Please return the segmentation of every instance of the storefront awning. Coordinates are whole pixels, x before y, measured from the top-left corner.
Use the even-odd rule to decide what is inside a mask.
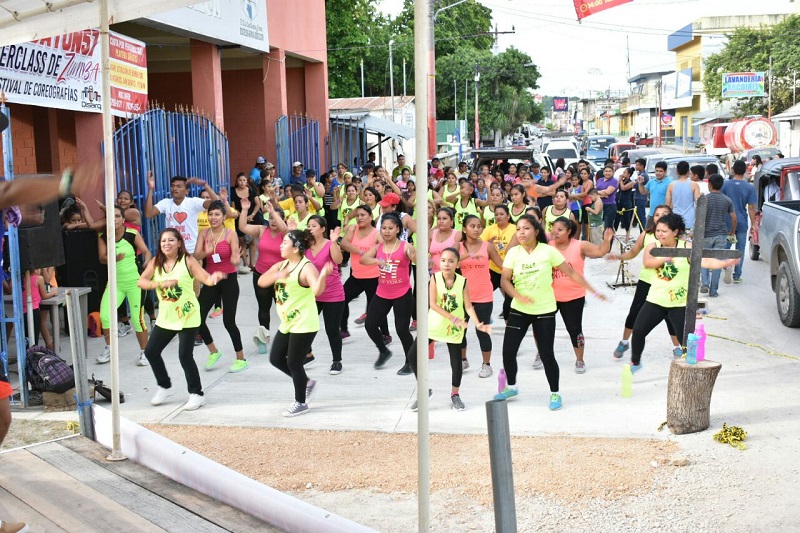
[[[331,122],[365,128],[368,132],[390,137],[394,138],[398,140],[405,139],[407,140],[415,137],[415,132],[413,128],[378,117],[371,115],[367,112],[355,113],[331,113],[330,118]]]

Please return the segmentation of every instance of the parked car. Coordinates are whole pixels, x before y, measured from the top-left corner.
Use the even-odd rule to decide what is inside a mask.
[[[658,149],[648,148],[637,148],[624,151],[620,155],[620,159],[627,157],[629,158],[632,164],[638,159],[650,155],[662,153],[662,151]]]
[[[667,173],[672,178],[677,178],[677,163],[682,160],[687,162],[690,166],[699,165],[706,167],[712,163],[717,164],[720,174],[725,178],[728,176],[724,166],[719,161],[716,157],[709,155],[690,155],[674,153],[658,153],[645,156],[646,164],[646,170],[649,175],[654,175],[656,162],[664,161],[668,164]]]
[[[786,327],[800,327],[800,293],[797,288],[800,281],[800,200],[783,201],[767,202],[763,204],[763,216],[760,227],[760,245],[769,264],[772,290],[775,292],[779,318]],[[787,177],[796,182],[800,167],[787,172]]]
[[[534,161],[539,163],[540,167],[548,167],[552,174],[554,170],[553,162],[547,154],[535,153],[533,149],[529,147],[513,147],[511,148],[487,148],[473,149],[471,153],[472,158],[471,169],[478,170],[482,165],[487,164],[491,168],[498,164],[506,164],[513,163],[518,165],[522,163],[529,165]]]
[[[618,142],[610,145],[608,149],[607,158],[611,159],[616,163],[619,159],[622,152],[629,150],[637,149],[638,148],[635,144],[627,142]]]
[[[602,164],[608,156],[608,150],[611,145],[617,142],[616,138],[610,135],[589,135],[586,139],[581,150],[581,155],[585,156],[588,161]]]
[[[575,145],[572,142],[564,140],[556,140],[549,143],[546,149],[545,153],[549,156],[552,161],[557,161],[562,158],[565,160],[566,166],[578,162],[580,158],[579,152]]]
[[[763,216],[763,207],[766,202],[800,200],[800,183],[798,179],[798,171],[800,171],[800,158],[786,158],[782,159],[775,159],[764,164],[761,170],[756,173],[754,180],[757,196],[755,223],[751,231],[749,242],[749,255],[752,260],[759,260],[761,247],[761,233],[760,229]]]

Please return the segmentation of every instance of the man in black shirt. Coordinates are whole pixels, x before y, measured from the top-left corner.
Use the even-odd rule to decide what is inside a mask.
[[[705,235],[703,245],[703,249],[727,249],[728,237],[734,235],[737,223],[737,218],[731,199],[721,193],[724,180],[720,174],[714,174],[708,177],[709,192],[706,196],[707,202],[707,208],[705,220]],[[712,270],[701,268],[701,293],[706,293],[711,297],[717,297],[721,270],[717,269]],[[729,219],[731,230],[727,229]]]

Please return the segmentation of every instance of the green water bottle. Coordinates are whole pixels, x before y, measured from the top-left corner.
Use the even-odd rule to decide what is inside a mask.
[[[630,364],[626,364],[623,368],[621,382],[622,380],[621,393],[621,397],[628,398],[632,396],[632,381],[633,375],[630,368]]]

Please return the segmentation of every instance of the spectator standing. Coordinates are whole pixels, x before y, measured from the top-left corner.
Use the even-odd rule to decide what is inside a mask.
[[[678,178],[668,185],[664,204],[672,208],[674,214],[680,215],[683,219],[686,230],[691,231],[694,225],[695,215],[696,200],[701,194],[698,184],[689,179],[690,165],[685,161],[679,161],[676,167]]]
[[[637,185],[634,188],[634,204],[637,217],[634,221],[635,225],[639,227],[640,235],[644,230],[647,217],[647,207],[648,199],[647,194],[643,194],[639,189],[638,183],[642,183],[646,186],[647,182],[649,181],[649,177],[646,171],[646,159],[640,158],[635,161],[634,167],[635,169],[633,180]]]
[[[737,224],[737,216],[731,200],[720,192],[725,182],[720,174],[715,174],[709,177],[709,192],[707,196],[707,208],[705,220],[705,234],[703,244],[703,249],[726,249],[728,245],[728,236],[734,236]],[[711,271],[706,268],[701,268],[701,293],[708,293],[710,297],[718,297],[720,270]]]
[[[736,214],[736,226],[734,238],[729,239],[728,249],[734,246],[743,254],[748,235],[748,220],[751,227],[754,227],[755,219],[756,192],[754,187],[743,178],[746,171],[746,165],[745,161],[738,160],[732,164],[733,178],[724,182],[721,192],[732,201]],[[732,275],[732,283],[741,283],[743,261],[739,261],[733,268]],[[731,269],[727,268],[725,274],[724,281],[729,284],[731,277]]]
[[[655,178],[650,179],[645,182],[641,174],[637,181],[640,194],[648,196],[650,208],[648,214],[646,226],[651,226],[652,219],[656,208],[660,205],[665,205],[667,188],[672,181],[667,175],[667,163],[660,161],[655,164]]]
[[[616,197],[619,184],[617,179],[613,177],[614,175],[614,168],[610,165],[606,165],[603,170],[603,175],[596,182],[596,188],[603,204],[603,214],[604,228],[613,228],[615,218],[617,209],[616,202]]]

